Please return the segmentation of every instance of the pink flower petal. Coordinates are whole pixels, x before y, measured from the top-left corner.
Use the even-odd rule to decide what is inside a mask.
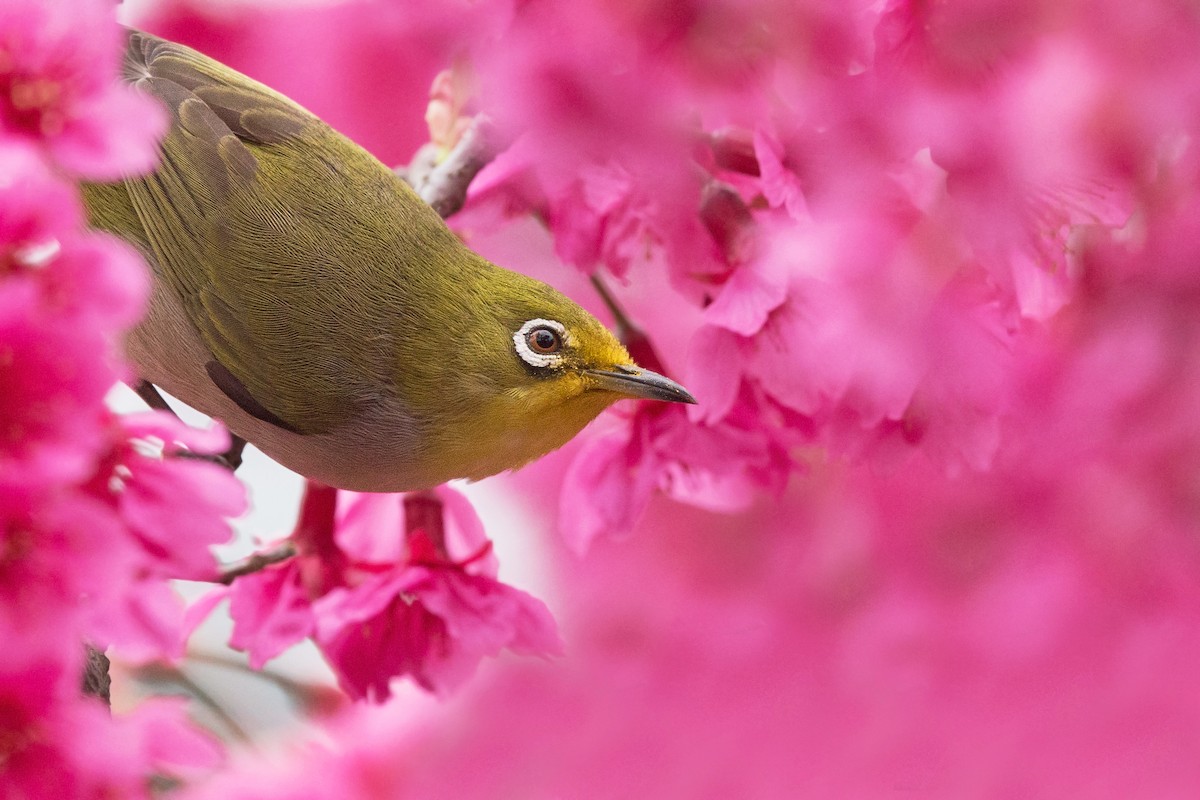
[[[228,592],[230,600],[230,613],[234,626],[229,642],[231,647],[248,652],[250,666],[260,670],[268,661],[314,633],[315,620],[311,602],[301,585],[298,565],[293,561],[269,566],[258,572],[235,580]]]

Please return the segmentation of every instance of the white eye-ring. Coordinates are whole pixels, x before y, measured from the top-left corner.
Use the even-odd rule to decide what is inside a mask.
[[[564,325],[556,321],[537,318],[525,322],[518,331],[513,334],[513,340],[516,351],[523,361],[532,366],[542,368],[554,366],[562,362],[561,350],[570,342]]]

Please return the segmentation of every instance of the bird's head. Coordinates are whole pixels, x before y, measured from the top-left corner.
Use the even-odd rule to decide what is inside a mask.
[[[621,342],[591,314],[549,286],[519,275],[498,269],[501,274],[478,284],[485,291],[466,300],[473,320],[462,328],[463,345],[447,365],[455,372],[440,403],[440,416],[455,423],[442,425],[430,444],[455,465],[450,471],[473,479],[516,467],[562,446],[610,404],[625,398],[691,403],[695,400],[683,386],[662,375],[636,365]]]

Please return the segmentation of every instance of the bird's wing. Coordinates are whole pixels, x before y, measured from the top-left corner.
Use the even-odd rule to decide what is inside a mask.
[[[215,384],[250,414],[301,434],[330,431],[352,416],[371,387],[353,383],[380,366],[356,361],[381,358],[343,339],[355,331],[352,316],[369,310],[355,308],[356,297],[346,295],[340,277],[359,242],[340,242],[339,229],[363,227],[357,221],[340,219],[355,203],[347,194],[362,190],[349,174],[395,191],[386,168],[349,143],[351,165],[337,163],[345,154],[321,142],[340,136],[313,115],[281,95],[188,48],[138,32],[131,32],[124,67],[125,79],[162,101],[173,119],[162,145],[162,164],[151,174],[124,182],[161,279],[178,293],[188,316],[215,358],[207,369]],[[317,196],[316,187],[335,189]]]

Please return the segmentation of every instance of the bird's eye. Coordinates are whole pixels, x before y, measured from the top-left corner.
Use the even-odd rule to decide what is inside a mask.
[[[540,369],[555,368],[562,364],[563,357],[562,352],[570,343],[570,337],[565,327],[557,321],[538,318],[527,321],[513,335],[513,341],[517,355],[529,366]]]
[[[539,327],[532,330],[527,334],[526,341],[532,351],[539,354],[548,355],[559,352],[563,346],[559,332],[547,327]]]

